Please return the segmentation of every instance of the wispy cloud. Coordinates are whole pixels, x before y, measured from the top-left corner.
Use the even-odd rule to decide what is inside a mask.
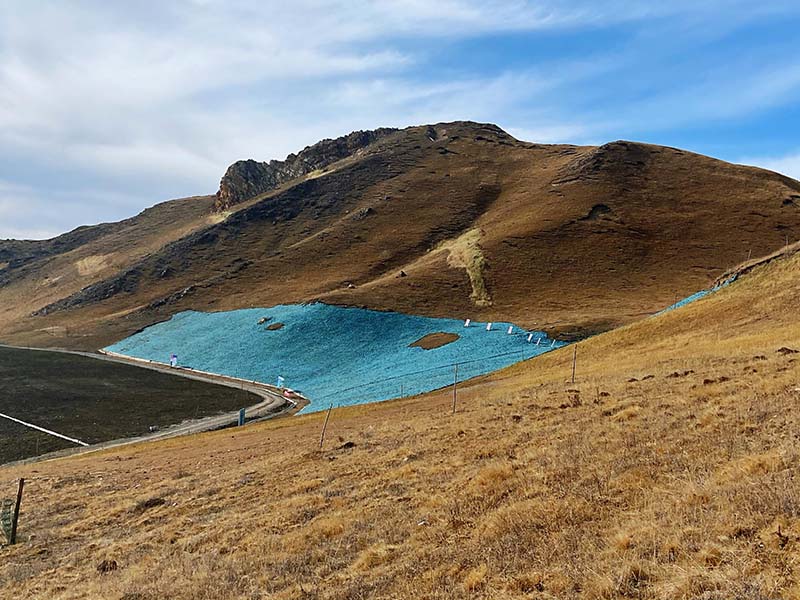
[[[84,223],[95,223],[119,219],[119,213],[129,216],[138,212],[142,209],[141,197],[118,192],[114,190],[104,190],[99,186],[92,190],[67,190],[59,189],[45,190],[36,187],[0,180],[0,239],[45,239],[54,237],[67,230]]]

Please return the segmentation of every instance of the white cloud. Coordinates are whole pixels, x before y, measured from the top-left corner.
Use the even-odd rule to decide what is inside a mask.
[[[0,239],[44,239],[51,238],[80,224],[109,221],[118,219],[120,210],[125,217],[134,214],[154,202],[144,203],[141,197],[120,193],[115,190],[104,190],[98,186],[90,191],[42,190],[32,186],[18,184],[0,179]]]
[[[797,180],[800,181],[800,152],[795,152],[787,155],[775,157],[756,157],[744,158],[737,161],[738,163],[752,166],[756,166],[780,173]]]
[[[648,128],[652,131],[661,131],[691,123],[721,121],[732,119],[780,106],[797,97],[800,92],[800,65],[793,56],[782,62],[758,68],[739,63],[725,66],[712,73],[703,73],[700,80],[682,82],[673,89],[637,102],[626,102],[626,126],[630,128]]]
[[[595,128],[579,123],[555,123],[544,121],[530,124],[524,128],[512,127],[507,127],[506,130],[517,139],[530,142],[546,144],[553,143],[571,143],[581,145],[595,145],[601,143],[593,139]],[[602,129],[602,125],[597,123],[597,128]]]
[[[43,239],[52,237],[60,232],[59,228],[53,228],[36,223],[36,213],[45,208],[37,200],[35,191],[27,187],[0,180],[0,239],[14,238],[19,239]],[[19,226],[15,223],[25,223]]]

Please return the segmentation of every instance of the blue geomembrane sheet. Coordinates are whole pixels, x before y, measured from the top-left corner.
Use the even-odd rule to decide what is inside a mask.
[[[316,304],[290,305],[212,313],[189,311],[178,313],[169,320],[152,326],[106,349],[121,354],[168,364],[172,353],[178,356],[178,365],[241,378],[275,384],[279,375],[284,377],[286,386],[299,390],[312,402],[305,412],[322,410],[332,403],[336,406],[366,403],[430,391],[454,383],[453,363],[458,363],[458,381],[490,372],[564,345],[549,339],[541,332],[534,332],[532,343],[527,341],[528,332],[514,326],[512,335],[507,334],[510,323],[494,323],[492,331],[486,331],[486,323],[474,323],[466,329],[462,321]],[[438,332],[457,333],[461,339],[429,351],[409,345],[425,335]],[[268,331],[266,326],[283,322],[284,328]],[[268,321],[258,324],[265,316]]]
[[[702,290],[675,303],[660,311],[655,314],[661,314],[679,308],[704,297],[713,291],[708,289],[706,290]]]
[[[697,292],[656,313],[656,315],[664,313],[679,308],[702,298],[732,283],[738,278],[734,275],[711,288]]]

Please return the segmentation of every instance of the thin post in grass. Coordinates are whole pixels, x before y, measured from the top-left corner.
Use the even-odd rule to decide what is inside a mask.
[[[331,412],[332,411],[333,403],[331,403],[327,412],[324,422],[321,434],[319,445],[319,449],[322,450],[325,437],[326,430]]]
[[[577,343],[576,343],[573,348],[573,352],[572,371],[571,383],[574,384],[575,382],[576,367],[577,349]]]
[[[16,539],[18,520],[22,500],[24,484],[24,478],[20,478],[18,488],[17,498],[12,521],[11,532],[9,543],[12,545],[16,543]]]
[[[454,366],[454,373],[453,392],[452,413],[455,414],[457,405],[457,393],[458,371],[458,366],[457,362]]]

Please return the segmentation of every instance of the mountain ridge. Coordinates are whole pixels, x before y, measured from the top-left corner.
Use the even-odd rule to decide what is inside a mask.
[[[103,346],[181,310],[222,310],[282,303],[316,301],[437,316],[509,320],[557,334],[584,335],[634,321],[706,286],[749,255],[766,255],[800,236],[800,210],[791,200],[799,191],[800,183],[769,171],[730,164],[679,149],[620,140],[597,147],[537,144],[516,140],[495,125],[460,121],[395,130],[385,129],[364,147],[355,142],[346,156],[288,181],[252,181],[226,210],[219,211],[219,194],[165,202],[135,217],[87,235],[90,240],[37,256],[28,246],[26,259],[0,260],[0,338],[11,341],[90,348]]]

